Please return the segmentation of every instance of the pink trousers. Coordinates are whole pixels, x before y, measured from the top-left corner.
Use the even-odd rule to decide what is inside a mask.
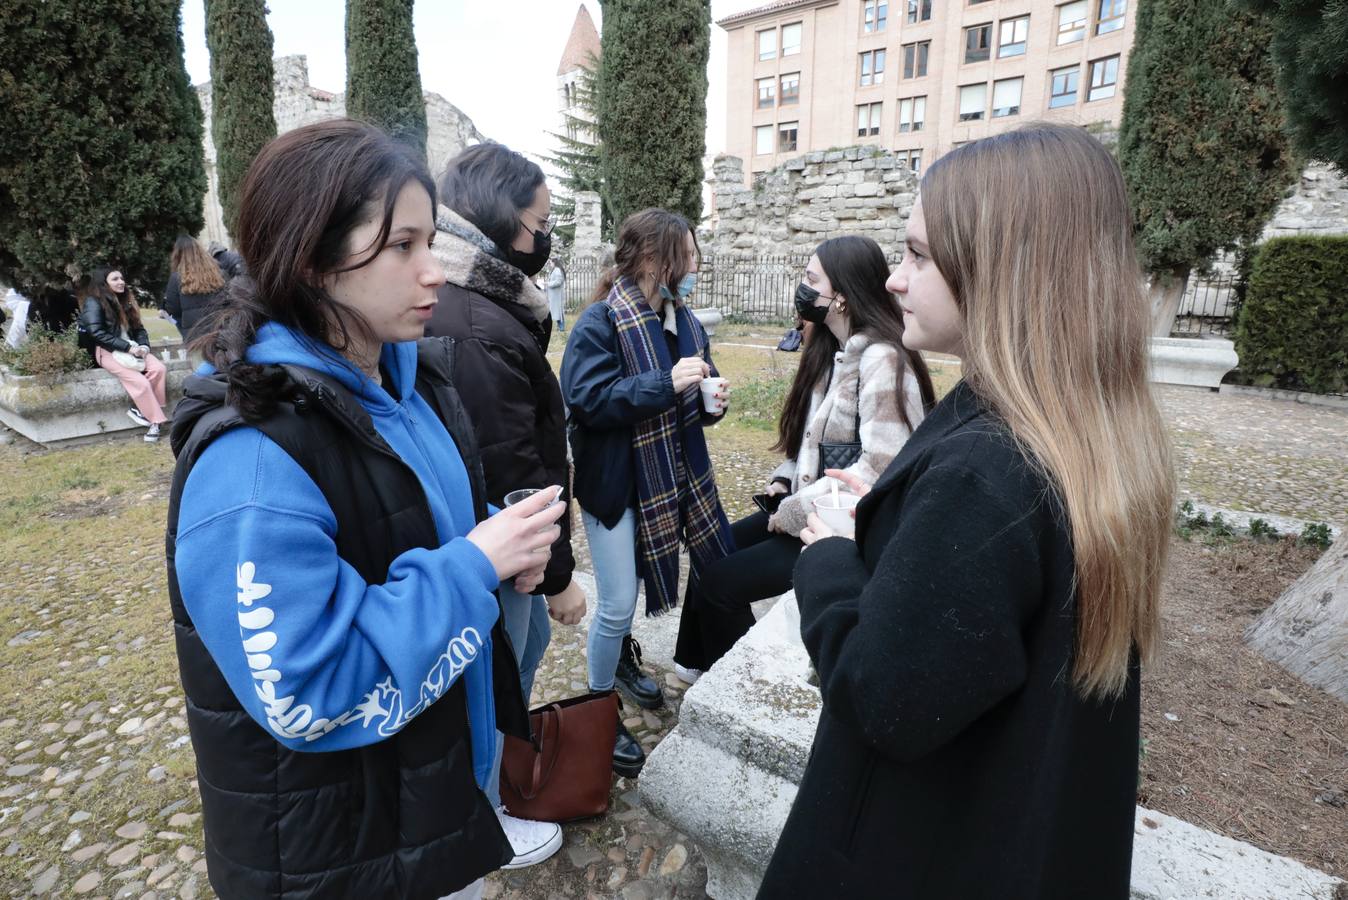
[[[95,350],[95,360],[99,366],[116,376],[142,415],[153,424],[162,424],[168,420],[163,408],[166,403],[166,369],[163,363],[151,353],[144,358],[146,369],[144,374],[123,366],[114,359],[112,353],[98,346]]]

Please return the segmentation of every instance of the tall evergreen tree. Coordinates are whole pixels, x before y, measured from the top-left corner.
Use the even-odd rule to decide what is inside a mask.
[[[1255,240],[1295,177],[1296,165],[1283,129],[1284,119],[1269,57],[1270,27],[1253,15],[1222,3],[1194,3],[1187,0],[1138,0],[1134,45],[1129,59],[1118,155],[1131,196],[1138,248],[1153,285],[1153,334],[1168,335],[1190,270],[1203,267],[1219,250],[1230,250]]]
[[[30,289],[65,281],[71,268],[86,273],[99,264],[117,264],[128,278],[155,287],[166,277],[169,252],[176,234],[200,231],[206,180],[203,164],[201,108],[184,68],[179,0],[7,0],[0,22],[0,103],[6,125],[0,129],[0,277]]]
[[[266,0],[206,0],[206,37],[209,50],[212,91],[211,129],[216,153],[219,190],[226,228],[232,233],[235,227],[242,183],[249,165],[263,146],[277,135],[273,109],[273,90],[272,35],[266,22]]]
[[[346,0],[346,47],[347,69],[346,107],[349,116],[378,125],[395,138],[413,146],[424,158],[426,150],[427,121],[418,67],[418,57],[413,28],[413,0]]]
[[[1333,162],[1343,174],[1348,174],[1348,3],[1319,0],[1248,0],[1249,5],[1269,18],[1273,33],[1271,51],[1294,145],[1304,157]]]
[[[615,222],[645,207],[656,206],[683,213],[695,227],[701,217],[710,23],[710,0],[604,0],[600,66],[596,78],[600,155]]]
[[[576,114],[563,114],[564,134],[552,134],[561,149],[546,160],[558,170],[564,192],[553,197],[552,213],[559,223],[556,232],[567,244],[575,240],[575,193],[588,190],[598,194],[601,201],[601,237],[611,240],[613,232],[613,217],[595,124],[598,114],[594,82],[598,61],[591,58],[590,67],[579,69],[573,86]]]

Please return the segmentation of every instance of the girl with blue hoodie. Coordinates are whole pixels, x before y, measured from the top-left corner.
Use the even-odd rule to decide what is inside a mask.
[[[236,236],[252,277],[231,284],[231,294],[194,343],[208,361],[188,386],[172,432],[178,463],[170,502],[167,549],[178,653],[202,795],[207,863],[212,886],[221,897],[476,897],[484,875],[515,855],[481,789],[491,768],[495,729],[528,737],[527,718],[513,655],[500,628],[496,588],[505,580],[527,594],[541,581],[562,508],[553,489],[488,518],[473,433],[451,382],[453,342],[419,341],[445,277],[433,255],[435,190],[424,165],[373,127],[341,119],[294,130],[264,147],[245,179]]]

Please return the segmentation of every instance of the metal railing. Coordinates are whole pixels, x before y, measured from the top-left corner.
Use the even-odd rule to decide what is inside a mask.
[[[1207,334],[1229,337],[1234,334],[1236,318],[1239,309],[1238,278],[1234,273],[1221,273],[1206,277],[1194,274],[1190,276],[1170,334],[1179,337],[1194,337]]]
[[[774,256],[738,257],[707,256],[702,259],[693,304],[698,307],[717,307],[729,322],[789,325],[795,321],[794,294],[810,258],[807,253]],[[574,258],[566,269],[566,308],[571,315],[589,304],[601,274],[600,261],[596,258]]]
[[[698,307],[718,307],[728,322],[789,325],[795,321],[793,297],[810,257],[806,253],[772,256],[738,257],[707,256],[702,259],[693,303]],[[1195,274],[1190,276],[1172,330],[1172,335],[1186,337],[1210,334],[1226,336],[1233,334],[1239,303],[1237,293],[1238,278],[1233,272],[1218,272],[1206,277]],[[568,315],[574,315],[590,303],[602,271],[599,258],[582,257],[571,260],[566,267],[565,295]],[[891,268],[898,265],[898,259],[890,259]]]

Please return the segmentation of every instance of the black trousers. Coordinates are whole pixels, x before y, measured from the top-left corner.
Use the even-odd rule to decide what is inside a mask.
[[[732,535],[738,551],[711,564],[691,582],[682,613],[674,659],[685,667],[706,670],[726,653],[755,623],[750,602],[780,595],[791,588],[793,568],[802,548],[800,539],[767,530],[768,515],[760,511],[732,524]]]

